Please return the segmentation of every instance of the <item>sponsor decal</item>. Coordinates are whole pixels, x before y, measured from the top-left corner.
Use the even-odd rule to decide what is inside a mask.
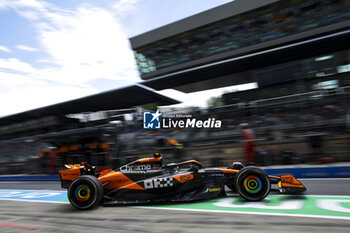
[[[145,180],[144,183],[144,187],[147,189],[159,188],[168,187],[172,187],[173,185],[173,178],[171,177],[167,177],[165,178],[161,178]]]
[[[184,183],[188,181],[193,179],[194,177],[194,175],[192,174],[188,174],[186,175],[180,175],[179,177],[179,181],[180,183]]]
[[[208,172],[206,175],[209,177],[221,177],[225,176],[225,174],[221,172],[222,173],[216,172]]]
[[[105,175],[109,175],[111,171],[114,171],[111,169],[104,169],[106,170],[102,170],[99,176],[100,177],[104,176]]]
[[[153,167],[149,164],[139,164],[141,165],[137,165],[131,166],[125,165],[121,167],[120,166],[120,170],[121,172],[136,171],[145,172],[147,170],[151,170],[152,168]]]
[[[300,182],[299,182],[291,176],[289,175],[285,175],[281,176],[281,179],[282,183],[293,184],[300,184]]]
[[[211,177],[222,177],[226,175],[220,170],[208,170],[205,174],[206,176]]]
[[[221,187],[212,187],[214,188],[210,188],[209,187],[208,192],[220,192],[222,190]]]
[[[70,172],[66,172],[66,173],[64,172],[60,173],[64,176],[79,176],[80,175],[80,171],[72,172],[71,171],[72,170],[66,170]]]
[[[155,112],[144,112],[143,119],[143,129],[149,129],[172,128],[221,128],[222,122],[214,118],[209,118],[204,120],[195,118],[192,118],[192,115],[184,115],[178,114],[170,115],[172,114],[163,115],[158,110]]]

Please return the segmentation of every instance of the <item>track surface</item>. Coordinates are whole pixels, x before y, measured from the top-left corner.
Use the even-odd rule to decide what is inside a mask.
[[[350,226],[350,220],[324,219],[296,217],[267,216],[263,215],[224,213],[202,212],[192,212],[177,210],[151,209],[145,209],[126,207],[102,207],[88,211],[79,211],[67,204],[25,202],[0,200],[0,232],[25,232],[29,231],[34,232],[141,232],[145,233],[152,232],[231,232],[319,232],[349,232]],[[306,179],[301,181],[308,187],[308,194],[329,195],[350,195],[350,179],[329,179],[319,180]],[[43,190],[61,190],[58,182],[0,182],[0,189],[20,189]]]

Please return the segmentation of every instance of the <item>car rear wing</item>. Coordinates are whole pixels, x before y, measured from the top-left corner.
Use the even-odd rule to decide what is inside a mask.
[[[68,188],[72,181],[76,179],[78,177],[82,175],[94,175],[94,177],[96,173],[96,169],[95,166],[92,166],[86,163],[87,162],[83,162],[79,164],[66,164],[65,166],[67,169],[59,171],[60,175],[61,185],[62,188]]]

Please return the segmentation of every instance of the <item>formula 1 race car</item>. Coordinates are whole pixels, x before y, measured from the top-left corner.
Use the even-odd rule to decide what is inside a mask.
[[[154,157],[141,159],[132,162],[123,166],[116,170],[108,169],[97,173],[96,168],[85,163],[70,165],[65,166],[69,169],[60,170],[61,186],[68,189],[68,197],[71,204],[78,209],[88,209],[100,204],[102,201],[104,205],[138,204],[171,201],[188,201],[212,198],[225,195],[225,186],[235,192],[248,201],[259,201],[265,198],[270,192],[271,188],[271,184],[277,184],[278,188],[281,193],[297,193],[306,191],[306,188],[295,178],[291,175],[274,176],[270,176],[262,169],[255,166],[244,166],[240,163],[234,163],[228,168],[206,168],[200,163],[194,160],[190,160],[179,163],[172,163],[162,166],[162,157],[156,152]]]

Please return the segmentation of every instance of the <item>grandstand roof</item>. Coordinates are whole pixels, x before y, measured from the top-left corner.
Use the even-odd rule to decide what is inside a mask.
[[[135,54],[135,59],[138,66],[141,78],[145,80],[142,84],[158,90],[171,88],[186,92],[190,92],[235,85],[251,82],[255,82],[254,77],[246,72],[266,67],[349,49],[350,26],[349,2],[345,0],[333,1],[304,1],[286,0],[282,1],[272,0],[253,0],[249,1],[237,0],[178,21],[131,38],[130,42]]]
[[[257,69],[274,65],[298,60],[335,52],[350,49],[350,30],[346,29],[329,33],[325,33],[302,40],[297,40],[292,43],[284,43],[277,47],[273,46],[267,47],[263,49],[258,49],[250,53],[243,53],[238,56],[187,69],[159,76],[142,82],[143,85],[148,86],[154,89],[159,90],[171,88],[189,93],[191,92],[246,83],[255,81],[246,75],[242,75],[242,72],[248,72]]]
[[[155,29],[129,39],[134,49],[151,43],[160,40],[194,29],[199,27],[204,26],[217,21],[225,19],[233,15],[238,15],[244,12],[264,6],[279,1],[277,0],[248,0],[250,1],[242,0],[237,0],[230,2],[205,11],[191,16],[169,24]]]
[[[72,100],[28,111],[7,116],[0,118],[0,126],[4,127],[13,124],[34,120],[51,116],[64,116],[70,114],[110,110],[125,109],[150,103],[155,103],[161,106],[166,105],[170,105],[180,103],[179,101],[170,98],[159,94],[147,87],[138,84],[129,86],[93,95]]]

